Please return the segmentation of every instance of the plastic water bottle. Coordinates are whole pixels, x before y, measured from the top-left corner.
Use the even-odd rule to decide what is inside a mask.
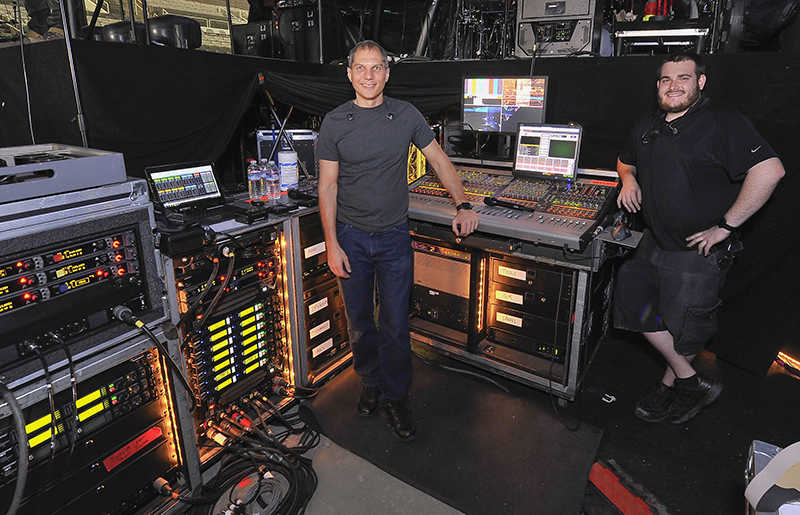
[[[269,163],[266,158],[261,158],[259,165],[261,173],[261,186],[262,196],[267,198],[266,199],[268,202],[270,199],[268,187]]]
[[[266,194],[270,201],[276,201],[280,199],[281,195],[281,175],[278,166],[272,161],[268,162]]]
[[[261,170],[259,164],[254,160],[249,160],[249,166],[248,164],[247,174],[249,198],[253,200],[261,199],[264,195],[262,185]]]

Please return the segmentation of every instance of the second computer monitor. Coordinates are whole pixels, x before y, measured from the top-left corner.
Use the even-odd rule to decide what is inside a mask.
[[[469,130],[515,134],[520,123],[545,123],[545,116],[548,76],[529,76],[527,77],[489,77],[465,78],[463,82],[462,109],[463,128]]]
[[[513,174],[521,177],[542,178],[573,181],[577,174],[582,130],[580,126],[574,125],[567,126],[557,125],[529,124],[519,124],[518,129]]]

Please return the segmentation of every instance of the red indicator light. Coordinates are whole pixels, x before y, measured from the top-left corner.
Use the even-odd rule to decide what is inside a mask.
[[[117,275],[120,276],[121,276],[125,275],[126,271],[122,268],[119,268],[117,271]]]
[[[259,272],[257,276],[262,278],[267,276],[266,275],[264,272]]]
[[[220,276],[219,279],[221,281],[225,281],[225,276]]]
[[[23,299],[26,300],[30,300],[32,299],[32,295],[30,293],[26,293],[23,295]]]
[[[269,277],[271,278],[275,276],[275,272],[274,271],[270,271],[269,273]]]
[[[262,268],[266,265],[262,262],[258,262],[257,265],[258,268]]]
[[[28,283],[28,278],[24,277],[22,277],[21,279],[20,277],[19,283],[24,285]]]
[[[16,267],[18,268],[22,268],[24,265],[24,263],[20,261],[16,263]]]
[[[116,249],[117,248],[118,248],[123,244],[118,240],[114,240],[112,243],[112,247]]]
[[[120,262],[123,261],[124,257],[122,255],[118,254],[114,256],[114,258],[116,262]]]

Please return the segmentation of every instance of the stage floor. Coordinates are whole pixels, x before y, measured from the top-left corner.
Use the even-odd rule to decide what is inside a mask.
[[[800,403],[800,378],[775,365],[764,380],[714,357],[713,353],[703,353],[697,360],[698,368],[712,374],[726,385],[719,400],[693,420],[681,425],[644,423],[633,415],[633,409],[643,385],[660,373],[660,362],[636,336],[623,333],[614,333],[605,339],[585,380],[583,398],[567,407],[566,411],[603,430],[603,434],[596,460],[617,465],[633,482],[651,495],[650,502],[658,502],[668,514],[730,515],[744,512],[744,473],[749,445],[756,438],[784,447],[797,441],[800,413],[792,408]],[[455,515],[461,512],[406,484],[324,438],[319,447],[309,453],[320,476],[320,486],[309,506],[308,515],[346,514],[353,515],[381,513],[388,515],[419,513],[434,515]],[[491,376],[518,394],[539,403],[549,402],[547,393]],[[581,513],[588,515],[612,513],[590,502],[587,496]],[[458,362],[459,367],[470,368]]]

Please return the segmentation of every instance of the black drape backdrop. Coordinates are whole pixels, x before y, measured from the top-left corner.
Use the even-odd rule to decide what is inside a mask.
[[[241,126],[244,113],[263,100],[263,89],[284,108],[294,105],[295,113],[319,116],[354,96],[344,67],[123,44],[75,41],[72,46],[89,147],[122,152],[129,176],[141,176],[146,166],[173,162],[220,158]],[[749,118],[780,155],[789,172],[772,199],[744,228],[745,250],[741,252],[724,290],[720,331],[711,346],[718,355],[761,375],[798,324],[800,276],[795,270],[800,262],[800,237],[795,206],[800,190],[800,148],[797,137],[800,132],[800,54],[752,54],[706,55],[709,97],[734,105]],[[536,60],[532,73],[550,76],[547,118],[550,123],[579,122],[585,129],[581,167],[611,168],[631,126],[638,117],[655,107],[655,71],[661,57],[632,56],[620,58],[553,58]],[[30,91],[31,116],[37,143],[81,144],[72,80],[64,41],[49,41],[26,46],[27,90],[19,46],[0,49],[0,102],[6,103],[0,114],[0,147],[31,144],[26,103],[26,91]],[[458,111],[462,77],[485,75],[527,75],[532,71],[531,60],[404,62],[393,65],[386,94],[413,102],[426,116]]]
[[[90,147],[122,151],[130,174],[140,176],[144,166],[172,161],[218,157],[230,142],[231,135],[259,89],[259,74],[263,85],[276,101],[306,114],[320,116],[354,96],[344,67],[164,48],[96,42],[73,41],[73,54]],[[551,76],[547,121],[554,123],[579,122],[585,129],[581,166],[614,168],[617,153],[635,119],[655,107],[654,90],[655,69],[660,57],[630,57],[620,58],[537,59],[532,72]],[[799,167],[800,149],[793,138],[799,126],[800,54],[721,54],[706,56],[709,79],[706,90],[711,98],[733,104],[750,118],[791,170]],[[80,143],[70,71],[63,40],[25,46],[33,122],[37,142]],[[531,60],[403,62],[393,65],[386,93],[413,102],[426,116],[459,109],[462,76],[496,75],[525,75],[531,72]],[[0,48],[0,100],[7,104],[0,114],[0,146],[30,144],[20,47]]]

